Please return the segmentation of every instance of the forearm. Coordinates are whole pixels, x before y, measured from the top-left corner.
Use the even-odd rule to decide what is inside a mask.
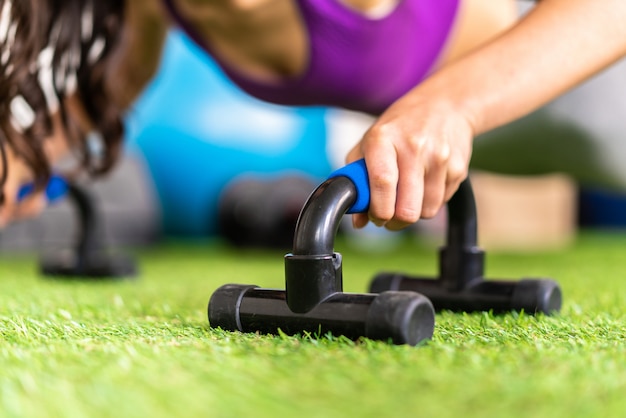
[[[622,0],[544,0],[514,27],[465,57],[443,68],[411,92],[408,96],[415,95],[428,102],[429,98],[451,101],[454,107],[466,114],[473,126],[476,135],[518,118],[546,103],[614,62],[626,54],[626,3]]]

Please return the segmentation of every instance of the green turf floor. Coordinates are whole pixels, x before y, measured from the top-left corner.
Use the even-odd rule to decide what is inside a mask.
[[[31,256],[0,255],[0,417],[17,417],[451,417],[624,417],[626,408],[626,234],[586,233],[569,250],[542,254],[487,254],[487,274],[489,278],[553,277],[561,283],[564,293],[563,313],[554,317],[519,315],[461,314],[439,313],[434,338],[424,347],[395,346],[373,341],[350,342],[342,338],[274,337],[228,333],[209,329],[205,313],[208,299],[215,288],[226,282],[255,284],[266,287],[284,287],[282,252],[260,251],[237,252],[211,244],[169,245],[141,251],[138,256],[142,276],[135,282],[93,283],[69,283],[42,279],[36,272],[36,259]],[[338,242],[337,249],[344,254],[345,291],[364,292],[371,277],[381,269],[431,274],[435,273],[435,249],[407,242],[394,253],[362,253]]]

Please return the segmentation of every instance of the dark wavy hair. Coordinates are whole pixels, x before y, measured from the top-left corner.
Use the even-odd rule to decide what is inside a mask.
[[[36,187],[43,187],[51,175],[51,168],[44,152],[43,144],[53,131],[52,115],[58,112],[70,147],[78,153],[82,168],[92,175],[105,174],[113,165],[120,154],[123,131],[121,116],[122,112],[108,90],[107,72],[111,65],[113,52],[121,40],[124,18],[124,0],[0,0],[0,146],[9,146],[16,155],[24,160],[33,171]],[[67,106],[66,97],[76,94],[94,130],[86,132]],[[0,181],[6,177],[7,166],[3,164],[5,173],[0,176]],[[93,138],[98,138],[97,148],[91,143]],[[4,150],[2,158],[7,159]]]

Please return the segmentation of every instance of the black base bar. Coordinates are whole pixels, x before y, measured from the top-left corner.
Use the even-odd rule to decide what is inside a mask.
[[[131,258],[123,254],[106,252],[101,251],[99,252],[91,252],[88,256],[78,257],[74,254],[65,252],[60,252],[47,255],[43,257],[40,262],[40,270],[42,274],[51,278],[78,279],[127,279],[136,276],[137,270],[135,261]]]
[[[398,274],[381,273],[375,277],[370,286],[370,292],[377,293],[393,290],[398,291],[416,291],[429,298],[437,310],[446,310],[470,312],[477,311],[492,311],[497,314],[512,311],[522,311],[533,314],[541,312],[547,314],[555,313],[560,310],[562,296],[558,283],[549,279],[524,279],[517,281],[478,280],[459,291],[451,291],[443,287],[440,281],[427,278],[411,277]]]
[[[432,337],[434,318],[434,310],[429,300],[423,296],[412,292],[385,292],[379,295],[365,294],[335,293],[304,315],[292,312],[286,304],[286,291],[271,289],[262,289],[254,286],[238,285],[225,285],[218,289],[211,298],[208,313],[212,327],[219,327],[225,330],[247,332],[259,332],[267,334],[277,334],[279,330],[289,335],[309,333],[317,337],[329,333],[353,339],[364,337],[376,340],[390,341],[396,344],[415,345]]]

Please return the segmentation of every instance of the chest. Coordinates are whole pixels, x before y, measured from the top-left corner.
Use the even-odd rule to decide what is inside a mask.
[[[237,72],[258,81],[268,82],[297,77],[305,71],[309,58],[311,42],[303,7],[330,7],[366,18],[371,15],[390,12],[402,0],[212,0],[166,0],[199,36],[206,47],[221,61]]]

